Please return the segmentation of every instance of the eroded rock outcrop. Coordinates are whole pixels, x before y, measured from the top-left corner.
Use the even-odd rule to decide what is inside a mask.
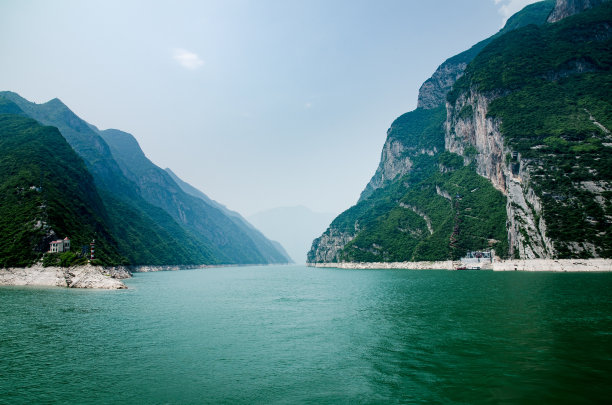
[[[354,234],[348,232],[344,232],[330,227],[322,236],[313,241],[313,245],[308,254],[307,262],[312,263],[322,263],[326,262],[330,263],[339,261],[338,253],[354,238]]]
[[[520,154],[513,151],[505,144],[500,128],[500,121],[487,116],[490,102],[501,94],[484,94],[472,89],[459,97],[454,104],[447,104],[447,113],[445,146],[448,151],[462,155],[466,162],[475,161],[478,174],[490,180],[495,187],[507,196],[508,236],[511,257],[531,259],[536,258],[553,258],[556,252],[552,241],[546,235],[546,224],[542,215],[542,204],[531,186],[530,166],[531,162],[521,158]]]
[[[553,23],[561,20],[565,18],[601,4],[607,0],[557,0],[555,7],[552,11],[547,20],[548,22]]]
[[[410,157],[405,155],[406,147],[403,143],[398,140],[387,138],[382,151],[379,165],[374,175],[362,193],[359,199],[365,199],[375,190],[382,187],[388,181],[392,180],[398,176],[406,174],[412,167],[412,163]]]
[[[438,67],[432,76],[422,84],[419,90],[417,108],[434,109],[445,102],[447,94],[454,84],[462,75],[467,65],[465,61],[457,62],[447,61]]]

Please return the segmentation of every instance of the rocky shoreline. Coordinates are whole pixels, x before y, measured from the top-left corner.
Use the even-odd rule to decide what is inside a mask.
[[[8,268],[0,269],[0,285],[7,286],[52,286],[72,288],[113,289],[127,289],[127,286],[120,280],[132,277],[130,272],[122,267],[107,267],[87,265],[77,266],[67,268],[57,267],[44,267],[39,263],[27,268]]]
[[[241,265],[143,265],[108,267],[87,265],[77,266],[67,268],[57,267],[43,267],[40,262],[30,267],[24,268],[0,268],[0,286],[43,286],[75,288],[110,289],[127,289],[126,285],[120,280],[132,277],[132,273],[187,270],[220,267],[236,267]]]
[[[612,259],[531,259],[529,260],[505,260],[495,261],[491,263],[479,263],[477,267],[482,270],[505,271],[533,271],[556,272],[607,272],[612,271]],[[464,267],[461,262],[456,262],[450,261],[414,262],[389,262],[367,263],[344,262],[336,263],[307,263],[308,267],[327,268],[356,269],[401,269],[424,270],[434,269],[439,270],[456,270],[460,267]]]
[[[307,263],[307,267],[326,268],[357,269],[400,269],[423,270],[432,269],[453,270],[453,261],[446,261],[428,262],[424,261],[422,262],[355,262],[323,263]]]
[[[168,271],[188,270],[197,269],[211,267],[216,267],[218,266],[202,265],[137,265],[135,266],[122,266],[118,267],[132,273],[147,272]]]

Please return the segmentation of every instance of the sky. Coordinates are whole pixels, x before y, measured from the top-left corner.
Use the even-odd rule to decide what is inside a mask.
[[[299,0],[137,1],[64,1],[0,0],[0,90],[11,90],[38,104],[57,97],[82,118],[101,129],[116,128],[133,134],[150,160],[162,168],[170,167],[177,175],[227,207],[246,215],[277,207],[303,205],[314,211],[338,214],[354,204],[377,167],[388,127],[396,117],[415,108],[419,87],[443,61],[498,31],[509,16],[534,0]]]

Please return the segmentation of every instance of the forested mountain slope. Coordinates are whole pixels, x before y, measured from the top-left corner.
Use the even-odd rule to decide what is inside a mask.
[[[83,121],[57,98],[42,104],[31,103],[13,92],[0,92],[0,99],[12,102],[26,115],[44,124],[57,127],[66,140],[82,158],[92,175],[110,220],[107,225],[119,243],[121,253],[133,264],[193,264],[284,263],[288,261],[286,255],[273,243],[253,230],[248,234],[231,219],[217,209],[187,194],[163,171],[146,159],[135,140],[130,136],[139,152],[133,156],[122,154],[120,149],[115,148],[116,157],[98,129]],[[105,134],[111,136],[121,131],[111,130]],[[143,171],[148,171],[155,179],[147,178]]]
[[[43,253],[49,250],[49,243],[55,239],[69,237],[77,253],[83,245],[87,246],[96,238],[98,257],[102,262],[116,264],[125,262],[126,258],[121,255],[119,243],[114,237],[107,224],[110,220],[101,198],[83,161],[68,144],[56,128],[41,125],[37,122],[22,115],[1,113],[5,111],[18,112],[18,107],[14,104],[8,109],[5,101],[0,111],[0,267],[26,266],[41,258]]]
[[[99,131],[99,133],[109,146],[114,157],[125,176],[137,185],[140,196],[147,202],[164,210],[178,223],[187,229],[197,238],[207,245],[214,247],[213,253],[222,263],[286,263],[291,261],[283,251],[275,246],[258,231],[239,219],[238,215],[228,215],[229,210],[224,210],[208,202],[203,198],[199,198],[184,191],[169,173],[152,163],[145,155],[133,135],[114,129]]]

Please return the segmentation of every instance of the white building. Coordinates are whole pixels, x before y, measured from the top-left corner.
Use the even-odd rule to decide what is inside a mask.
[[[70,239],[67,237],[62,240],[61,239],[54,241],[53,240],[50,244],[50,248],[49,252],[52,253],[58,253],[68,251],[70,251]]]

